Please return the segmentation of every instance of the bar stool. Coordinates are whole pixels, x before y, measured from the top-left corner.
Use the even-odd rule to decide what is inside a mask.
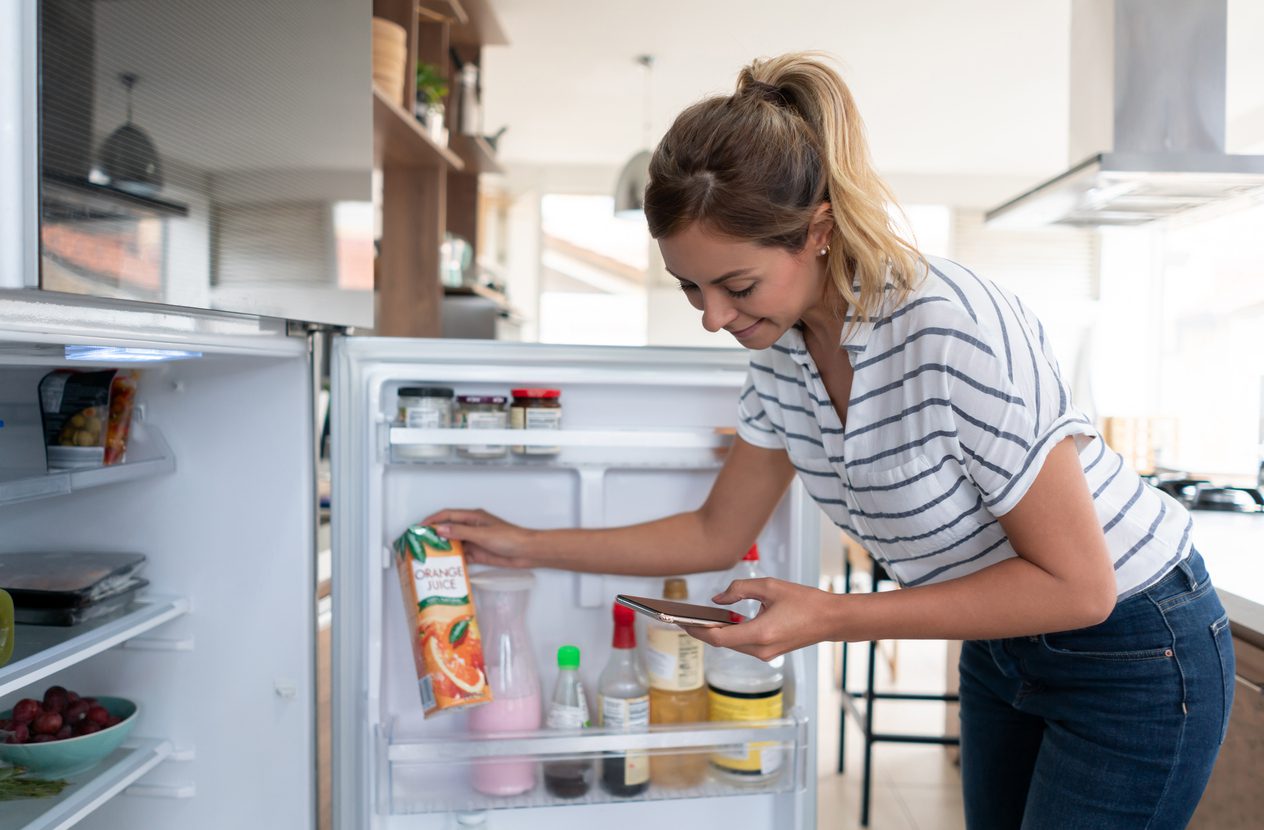
[[[848,642],[842,642],[840,684],[842,707],[839,722],[839,745],[837,772],[843,774],[845,763],[845,733],[848,716],[854,718],[864,739],[860,825],[868,828],[871,803],[872,777],[872,750],[875,743],[935,744],[947,746],[959,746],[959,738],[945,735],[923,735],[875,732],[873,728],[874,703],[878,700],[959,702],[957,694],[875,692],[875,681],[878,641],[869,641],[866,683],[863,691],[851,691],[847,689]],[[893,581],[884,567],[871,555],[867,554],[871,567],[871,592],[877,592],[879,581]],[[843,594],[851,593],[851,580],[853,569],[850,557],[845,554]],[[858,698],[864,701],[863,711],[857,704]]]

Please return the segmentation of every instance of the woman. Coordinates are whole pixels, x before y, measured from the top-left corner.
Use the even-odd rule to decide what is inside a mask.
[[[691,630],[700,640],[768,659],[814,642],[890,638],[961,638],[962,769],[967,823],[972,828],[1176,828],[1185,826],[1201,795],[1227,726],[1233,664],[1226,617],[1190,538],[1191,518],[1180,505],[1139,479],[1072,404],[1040,322],[1015,297],[953,262],[924,257],[894,231],[887,212],[892,197],[871,167],[860,118],[843,80],[815,54],[790,54],[744,68],[734,94],[703,101],[681,113],[652,156],[645,211],[668,268],[710,331],[726,330],[752,352],[748,380],[739,400],[738,438],[701,508],[644,524],[614,529],[526,530],[481,511],[444,510],[426,520],[465,544],[475,562],[514,567],[539,566],[609,573],[670,574],[721,569],[732,564],[756,536],[796,474],[829,517],[882,561],[904,590],[844,597],[776,579],[735,582],[713,601],[760,600],[765,610],[751,622],[716,630]]]

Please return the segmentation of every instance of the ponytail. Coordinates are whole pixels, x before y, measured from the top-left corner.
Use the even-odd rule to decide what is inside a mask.
[[[896,207],[894,197],[872,167],[862,121],[848,87],[820,53],[794,53],[754,62],[740,71],[734,95],[703,100],[680,114],[653,154],[645,203],[650,232],[656,238],[669,236],[700,220],[719,233],[799,253],[805,247],[813,218],[822,202],[828,202],[832,219],[827,265],[831,286],[849,308],[852,321],[874,319],[882,307],[889,283],[902,299],[922,275],[924,258],[895,228],[887,207]]]

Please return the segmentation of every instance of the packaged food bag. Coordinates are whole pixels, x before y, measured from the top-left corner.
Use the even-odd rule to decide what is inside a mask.
[[[137,386],[137,372],[108,369],[95,371],[56,370],[44,376],[38,385],[49,468],[73,468],[114,465],[124,460]]]
[[[412,525],[394,543],[397,564],[424,713],[428,717],[440,711],[489,702],[493,696],[486,680],[480,634],[461,542],[442,538],[430,525]]]

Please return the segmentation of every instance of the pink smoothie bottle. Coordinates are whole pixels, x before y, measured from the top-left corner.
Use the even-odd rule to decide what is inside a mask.
[[[498,569],[470,574],[476,595],[478,622],[482,632],[487,679],[492,692],[492,701],[469,710],[469,727],[472,732],[483,734],[535,731],[542,726],[542,705],[540,681],[524,617],[535,577],[529,571]],[[487,795],[510,796],[530,791],[536,784],[536,762],[525,758],[511,758],[475,761],[472,770],[472,784],[476,790]]]

